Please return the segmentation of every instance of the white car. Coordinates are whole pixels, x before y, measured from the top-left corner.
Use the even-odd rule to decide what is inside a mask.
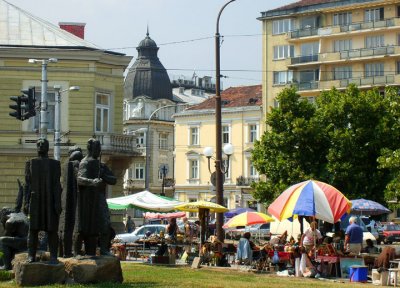
[[[114,239],[124,243],[132,243],[138,241],[138,240],[149,236],[153,234],[160,234],[161,230],[165,232],[166,228],[167,225],[161,224],[147,224],[149,225],[144,225],[139,227],[134,231],[130,233],[117,234]]]
[[[243,228],[227,229],[225,231],[231,239],[238,239],[246,232],[250,232],[252,237],[251,238],[268,240],[270,237],[270,223],[266,223],[262,224],[257,224],[249,226],[247,226]]]

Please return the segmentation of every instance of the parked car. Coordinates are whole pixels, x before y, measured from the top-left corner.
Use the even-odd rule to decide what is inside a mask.
[[[119,242],[132,243],[138,241],[139,239],[147,237],[153,234],[160,234],[161,230],[165,232],[166,228],[167,225],[163,224],[147,224],[149,225],[144,225],[139,227],[134,231],[130,233],[117,234],[114,239],[121,241]]]
[[[232,239],[238,239],[246,232],[250,232],[253,239],[258,239],[269,240],[271,236],[270,231],[270,223],[264,223],[262,224],[257,224],[240,228],[230,229],[226,229],[227,236],[228,236]]]
[[[379,227],[378,231],[379,235],[377,241],[378,245],[382,242],[386,244],[390,244],[394,242],[400,242],[400,225],[390,222],[392,223],[385,223],[381,226]]]

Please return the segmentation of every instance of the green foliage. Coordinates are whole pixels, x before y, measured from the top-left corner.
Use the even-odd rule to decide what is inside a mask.
[[[259,200],[267,204],[274,200],[284,189],[291,185],[311,178],[327,182],[338,188],[350,199],[365,198],[381,202],[385,200],[397,198],[396,192],[400,186],[400,146],[398,142],[400,134],[400,101],[397,89],[391,88],[386,90],[385,96],[380,95],[379,90],[360,91],[355,85],[351,85],[344,91],[339,91],[335,88],[321,93],[317,100],[316,106],[301,100],[294,88],[284,89],[277,97],[281,107],[273,109],[267,116],[267,122],[268,129],[255,145],[252,157],[255,166],[259,173],[265,176],[265,180],[254,184],[254,196]]]

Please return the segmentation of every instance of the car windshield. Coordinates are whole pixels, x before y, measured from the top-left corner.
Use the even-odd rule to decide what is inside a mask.
[[[400,231],[400,225],[392,224],[388,225],[387,225],[385,230],[392,231]]]

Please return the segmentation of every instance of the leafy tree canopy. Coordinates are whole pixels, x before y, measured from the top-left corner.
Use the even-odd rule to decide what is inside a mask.
[[[390,88],[386,90],[385,96],[380,95],[379,90],[360,91],[355,85],[351,85],[344,91],[339,91],[335,88],[321,93],[314,105],[301,99],[294,88],[286,88],[278,96],[279,107],[273,109],[267,116],[266,122],[268,129],[256,143],[252,155],[253,162],[259,173],[265,176],[264,180],[254,184],[254,196],[261,202],[270,203],[283,191],[291,185],[309,179],[314,179],[326,182],[336,187],[346,195],[349,199],[364,198],[380,202],[384,201],[384,195],[390,198],[400,185],[400,146],[398,142],[400,131],[400,106],[399,97],[396,89]]]

